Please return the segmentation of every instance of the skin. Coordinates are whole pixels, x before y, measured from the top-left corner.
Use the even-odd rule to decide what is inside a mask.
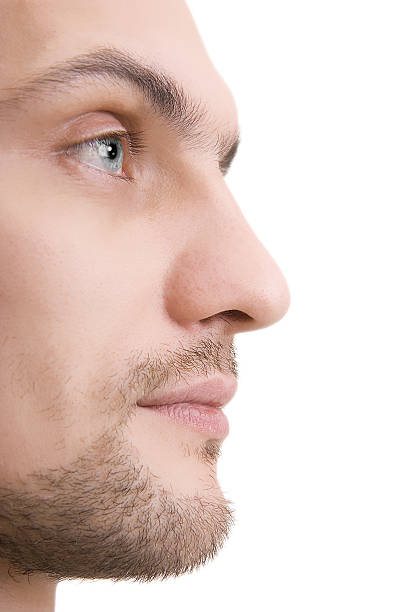
[[[233,342],[235,334],[270,326],[283,316],[289,307],[289,291],[280,269],[247,224],[212,155],[186,147],[136,95],[99,84],[44,104],[36,99],[22,116],[2,114],[0,121],[0,399],[0,609],[53,611],[58,580],[81,578],[146,581],[189,572],[211,559],[224,542],[233,523],[233,503],[225,498],[217,481],[216,466],[222,440],[195,432],[134,406],[135,399],[154,389],[171,389],[181,380],[195,380],[221,373],[238,375]],[[186,4],[178,0],[89,0],[2,1],[0,12],[0,101],[16,84],[53,64],[106,43],[155,63],[171,73],[195,99],[204,100],[219,128],[238,127],[237,109],[231,93],[211,63]],[[84,164],[79,158],[55,155],[56,147],[86,133],[90,138],[103,131],[121,129],[118,110],[130,120],[136,115],[147,137],[147,149],[134,183],[130,184]]]

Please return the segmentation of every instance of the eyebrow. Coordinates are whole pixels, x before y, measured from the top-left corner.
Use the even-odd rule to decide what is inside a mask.
[[[34,98],[50,95],[55,95],[58,91],[75,87],[77,83],[81,84],[89,78],[127,85],[137,89],[148,103],[180,138],[189,146],[214,153],[222,173],[226,174],[236,154],[240,140],[239,130],[230,128],[220,132],[202,99],[196,101],[172,76],[161,69],[136,58],[129,53],[106,45],[58,63],[19,85],[1,91],[7,91],[8,97],[0,100],[0,112],[6,110],[14,112],[22,109]]]

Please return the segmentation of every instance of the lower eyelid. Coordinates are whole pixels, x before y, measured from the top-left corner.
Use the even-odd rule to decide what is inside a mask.
[[[91,173],[100,180],[105,180],[111,183],[111,179],[120,180],[129,183],[135,182],[135,179],[124,174],[122,175],[110,173],[95,166],[82,162],[75,156],[71,154],[67,151],[59,152],[59,156],[72,167],[74,165],[81,173],[84,172]]]

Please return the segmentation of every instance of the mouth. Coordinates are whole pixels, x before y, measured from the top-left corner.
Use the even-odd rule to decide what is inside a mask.
[[[146,398],[142,398],[137,404],[138,409],[149,410],[153,414],[167,419],[196,432],[218,438],[225,438],[229,432],[229,425],[228,420],[222,409],[232,398],[235,394],[237,389],[237,380],[233,377],[218,376],[218,377],[194,383]]]

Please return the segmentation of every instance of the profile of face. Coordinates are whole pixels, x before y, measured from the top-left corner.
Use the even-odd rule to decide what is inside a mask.
[[[234,335],[272,325],[287,312],[290,293],[280,269],[250,228],[223,179],[238,145],[238,119],[234,98],[210,60],[186,4],[180,0],[41,0],[3,0],[0,7],[0,350],[0,596],[12,577],[31,577],[31,588],[45,589],[64,578],[90,578],[149,581],[191,571],[216,555],[234,523],[232,501],[225,499],[216,477],[217,458],[227,431],[220,423],[203,427],[204,407],[196,424],[187,405],[184,419],[141,405],[181,390],[187,403],[201,389],[208,401],[231,399],[238,377]]]

